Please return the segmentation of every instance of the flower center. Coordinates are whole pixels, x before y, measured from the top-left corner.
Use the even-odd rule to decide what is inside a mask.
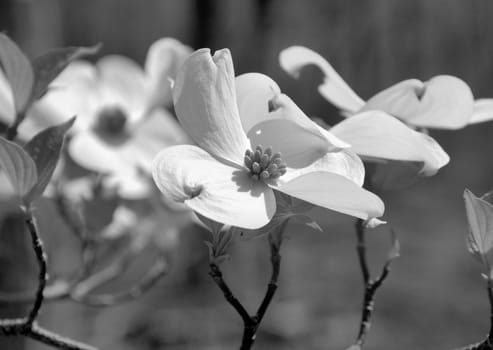
[[[116,106],[112,106],[110,107],[104,107],[98,114],[96,123],[95,128],[100,132],[104,134],[113,135],[117,135],[122,133],[125,129],[127,118],[126,114],[120,107]]]
[[[272,148],[268,147],[264,150],[260,145],[255,148],[255,151],[249,150],[245,151],[244,161],[245,167],[249,170],[251,178],[255,180],[260,180],[277,179],[286,173],[286,165],[281,158],[281,154],[277,152],[273,154]]]

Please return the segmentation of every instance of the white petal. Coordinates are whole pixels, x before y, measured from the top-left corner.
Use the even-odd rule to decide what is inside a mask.
[[[211,57],[209,49],[202,49],[193,53],[184,63],[178,73],[173,90],[173,98],[176,112],[179,120],[184,129],[198,145],[213,155],[242,166],[244,154],[249,145],[241,124],[236,100],[234,72],[230,51],[226,49],[218,51]]]
[[[152,161],[154,158],[162,149],[173,145],[191,143],[191,141],[176,120],[170,113],[163,109],[154,109],[151,115],[136,126],[132,133],[132,137],[126,145],[122,155],[130,162],[136,163],[140,168],[144,169],[150,173]]]
[[[104,141],[101,137],[90,130],[79,132],[73,136],[68,145],[68,152],[75,162],[86,169],[97,172],[107,174],[121,174],[121,176],[129,175],[130,176],[134,174],[136,170],[136,165],[137,159],[133,162],[129,162],[122,154],[128,141],[124,136],[119,140]]]
[[[146,83],[144,72],[134,61],[122,56],[111,55],[104,57],[98,61],[97,66],[100,77],[100,84],[101,104],[105,106],[120,106],[123,110],[127,112],[130,123],[134,123],[142,118],[147,110],[149,88]]]
[[[250,130],[249,137],[251,144],[250,148],[253,150],[259,145],[265,147],[271,147],[274,153],[277,152],[281,153],[283,161],[291,168],[304,168],[327,153],[328,149],[328,145],[325,140],[299,127],[299,125],[288,120],[276,119],[272,119],[258,124]]]
[[[145,177],[136,170],[132,173],[115,173],[104,178],[104,185],[113,188],[117,188],[117,192],[119,196],[125,199],[132,200],[142,199],[150,196],[151,191],[156,189],[155,188],[154,184],[150,183],[150,179]]]
[[[327,172],[315,171],[295,178],[288,182],[280,184],[276,189],[292,196],[322,207],[342,213],[367,220],[373,218],[382,216],[384,211],[384,205],[380,198],[374,194],[360,187],[352,181],[343,176],[333,173]]]
[[[325,172],[338,174],[352,181],[358,186],[362,186],[364,181],[365,171],[363,163],[357,155],[351,151],[347,150],[343,150],[338,152],[329,152],[306,167],[298,169],[293,169],[288,166],[287,172],[279,179],[279,183],[289,182],[295,178],[308,173],[315,172]]]
[[[72,63],[50,84],[48,92],[39,101],[33,105],[32,112],[34,118],[41,118],[38,120],[25,121],[33,124],[25,127],[28,131],[33,129],[47,127],[58,123],[62,120],[66,120],[76,115],[77,119],[71,132],[75,132],[80,129],[88,129],[94,122],[95,114],[98,109],[100,104],[99,89],[99,81],[95,67],[87,61],[77,61]]]
[[[473,109],[473,98],[472,93],[468,85],[460,79],[452,76],[443,75],[437,76],[424,83],[415,79],[405,80],[382,91],[370,99],[361,111],[374,110],[380,110],[388,113],[412,125],[422,127],[450,129],[456,129],[464,127],[468,122],[471,117]]]
[[[173,38],[166,37],[155,41],[150,47],[147,54],[145,65],[145,71],[151,86],[151,94],[149,103],[153,106],[164,106],[172,103],[171,88],[169,79],[175,79],[177,73],[179,68],[185,59],[192,53],[192,49]]]
[[[269,101],[277,95],[281,93],[279,86],[269,77],[263,74],[257,73],[246,73],[236,77],[235,82],[236,91],[239,114],[244,131],[248,133],[254,125],[266,120],[269,120],[275,117],[279,117],[279,114],[269,113]]]
[[[283,69],[297,79],[302,68],[308,65],[315,65],[320,68],[325,76],[324,83],[320,85],[318,89],[320,94],[326,99],[337,107],[346,112],[353,113],[362,108],[365,102],[355,93],[335,70],[324,58],[317,53],[305,47],[299,46],[293,46],[283,50],[280,54],[280,64]]]
[[[433,175],[442,167],[448,163],[449,157],[435,140],[429,136],[413,130],[395,118],[380,111],[368,111],[353,116],[341,122],[332,128],[331,132],[352,145],[352,150],[361,156],[407,161],[420,162],[424,163],[420,174],[428,176]]]
[[[15,119],[15,114],[14,103],[13,99],[12,92],[10,85],[4,74],[0,68],[0,121],[8,125],[12,123]]]
[[[297,166],[304,166],[329,150],[336,150],[350,146],[317,125],[287,96],[280,93],[280,89],[274,81],[265,75],[257,73],[248,73],[236,77],[236,87],[239,109],[243,128],[247,133],[253,148],[257,145],[273,146],[274,151],[278,151],[287,157],[295,151],[315,155],[309,159],[305,159],[305,163]],[[289,139],[278,135],[290,135]],[[286,120],[291,123],[281,123]]]
[[[470,118],[469,124],[479,123],[488,121],[493,120],[493,99],[479,99],[474,102],[474,107],[471,119]]]
[[[158,187],[167,198],[171,198],[177,201],[183,202],[200,214],[218,222],[239,227],[252,229],[261,227],[268,223],[274,214],[276,207],[273,191],[260,181],[255,181],[250,179],[247,172],[220,162],[205,151],[195,146],[182,145],[167,148],[158,154],[153,163],[153,177]]]

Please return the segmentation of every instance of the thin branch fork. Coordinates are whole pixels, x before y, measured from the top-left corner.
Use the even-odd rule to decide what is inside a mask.
[[[47,272],[47,261],[46,256],[41,238],[38,232],[37,226],[30,207],[24,208],[25,219],[24,220],[31,237],[32,243],[39,269],[38,280],[38,286],[32,307],[27,317],[24,318],[0,320],[0,335],[7,336],[11,336],[22,335],[39,341],[43,343],[60,349],[73,350],[98,350],[93,347],[56,334],[42,328],[35,322],[37,318],[44,300],[44,292],[47,282],[48,277]]]
[[[364,294],[362,311],[360,325],[355,345],[361,346],[363,345],[367,334],[371,327],[371,319],[374,308],[376,291],[380,288],[390,271],[391,259],[387,260],[382,269],[382,271],[378,277],[374,279],[371,278],[366,253],[365,231],[364,220],[358,219],[355,225],[357,237],[357,250],[360,267],[361,268],[365,291]]]
[[[269,235],[270,251],[270,259],[272,267],[272,272],[270,281],[267,287],[266,293],[254,316],[250,315],[240,302],[234,295],[224,280],[223,275],[218,265],[213,260],[209,265],[209,274],[221,290],[225,298],[232,306],[235,309],[242,319],[244,324],[244,330],[240,350],[249,350],[253,345],[256,338],[256,333],[267,310],[274,296],[278,286],[278,279],[280,271],[281,254],[279,254],[280,248],[280,242],[275,242]]]

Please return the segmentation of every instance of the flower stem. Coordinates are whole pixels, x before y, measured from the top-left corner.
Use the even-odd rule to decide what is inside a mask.
[[[358,257],[363,278],[365,292],[364,293],[360,325],[355,344],[361,347],[364,343],[366,337],[371,327],[371,319],[374,308],[375,300],[375,296],[377,291],[387,277],[390,271],[391,260],[387,260],[382,269],[381,275],[374,279],[371,278],[366,255],[365,231],[364,220],[358,219],[355,224],[357,237],[357,247]]]
[[[264,298],[259,306],[255,315],[251,316],[246,310],[238,299],[234,295],[224,280],[222,273],[219,267],[214,261],[209,264],[210,269],[209,274],[222,291],[226,300],[231,304],[243,320],[244,328],[240,350],[250,350],[255,341],[257,331],[266,312],[274,296],[278,286],[278,280],[280,269],[281,255],[279,254],[281,241],[280,240],[276,241],[269,235],[270,253],[270,259],[272,267],[272,273]]]
[[[38,287],[36,293],[34,302],[31,310],[28,316],[26,325],[31,325],[37,317],[43,302],[44,294],[44,290],[46,286],[48,277],[47,272],[47,260],[45,252],[44,253],[43,243],[38,233],[37,226],[35,220],[31,212],[28,208],[25,213],[26,213],[25,222],[31,236],[32,243],[33,249],[35,253],[39,268],[38,281]]]

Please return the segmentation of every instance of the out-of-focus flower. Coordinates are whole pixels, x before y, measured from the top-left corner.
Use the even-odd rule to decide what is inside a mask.
[[[465,206],[469,225],[468,240],[468,246],[471,253],[480,260],[485,270],[485,275],[488,280],[493,280],[493,192],[490,192],[479,198],[475,196],[472,192],[467,189],[464,192]]]
[[[168,197],[184,203],[200,214],[218,222],[244,228],[257,228],[267,224],[277,210],[273,189],[326,208],[362,218],[376,217],[383,214],[383,204],[377,196],[361,188],[364,172],[361,160],[354,154],[343,149],[346,144],[314,123],[286,96],[280,93],[278,86],[269,78],[260,74],[249,74],[235,78],[230,52],[226,49],[217,51],[212,58],[209,49],[201,49],[192,54],[184,63],[177,76],[173,92],[175,109],[182,126],[198,146],[186,145],[169,147],[159,153],[153,164],[153,177],[160,190]]]
[[[185,206],[167,205],[164,201],[159,203],[154,200],[148,201],[127,201],[118,206],[113,214],[113,218],[110,224],[101,231],[102,238],[109,239],[116,239],[127,237],[130,241],[129,249],[134,252],[138,252],[151,245],[159,250],[163,252],[169,252],[175,249],[179,240],[179,232],[190,225],[195,220],[192,212]]]
[[[350,116],[360,112],[372,110],[380,110],[400,119],[407,124],[414,127],[449,129],[457,129],[465,126],[472,121],[474,99],[471,90],[467,84],[457,77],[445,75],[437,76],[425,82],[415,79],[411,79],[400,82],[378,93],[365,102],[362,98],[357,95],[326,60],[316,52],[301,46],[293,46],[282,51],[280,55],[280,63],[284,70],[296,78],[304,66],[315,65],[319,67],[325,76],[324,81],[319,87],[319,91],[322,96],[341,110],[343,115]]]
[[[155,154],[165,146],[184,143],[189,140],[173,117],[163,106],[170,98],[169,79],[173,78],[178,67],[189,52],[189,48],[173,39],[165,38],[154,43],[149,51],[144,70],[131,60],[122,56],[105,56],[94,65],[84,61],[75,61],[50,85],[50,90],[38,105],[35,111],[38,115],[30,119],[32,128],[43,127],[58,119],[63,119],[73,115],[78,116],[68,148],[70,156],[80,165],[87,169],[108,175],[107,179],[112,184],[118,184],[120,188],[120,196],[128,198],[139,198],[147,195],[150,183],[144,174],[150,174],[150,165]]]

